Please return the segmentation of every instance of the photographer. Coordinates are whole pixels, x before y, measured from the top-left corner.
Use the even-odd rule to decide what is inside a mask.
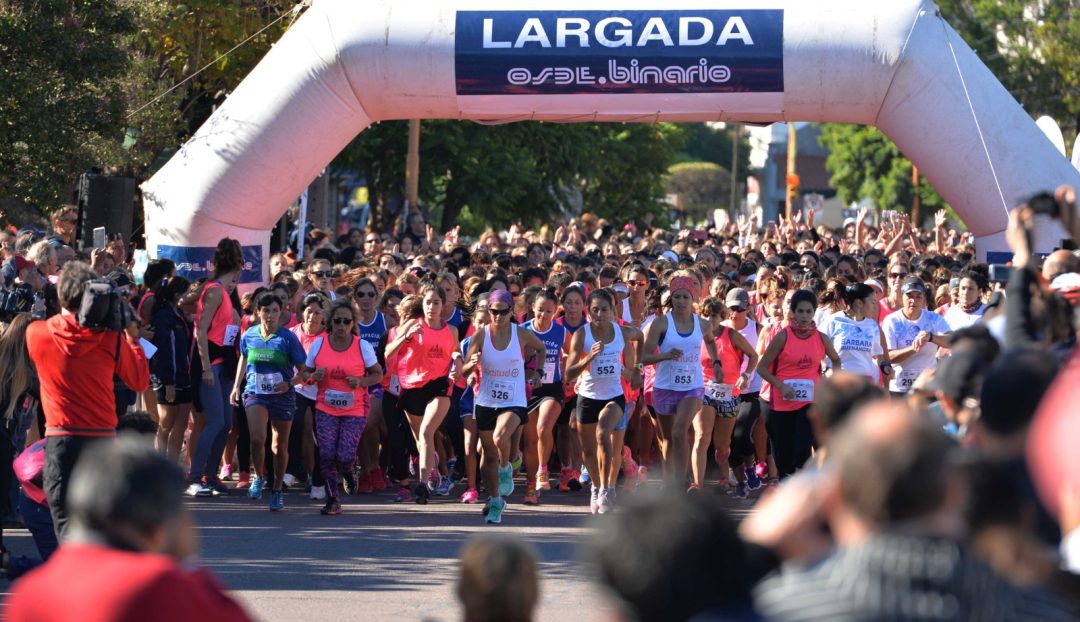
[[[86,263],[69,261],[61,271],[57,289],[62,312],[47,320],[33,323],[27,330],[27,347],[40,379],[42,404],[46,423],[46,463],[44,475],[45,488],[54,517],[58,536],[62,537],[67,527],[66,494],[71,472],[84,447],[94,439],[114,436],[117,423],[113,378],[114,374],[135,391],[143,391],[149,383],[148,362],[138,342],[138,329],[132,313],[113,313],[102,319],[97,303],[88,309],[84,302],[96,303],[104,299],[110,311],[123,309],[111,287],[94,281],[98,276]],[[109,326],[126,317],[126,327]],[[86,325],[107,326],[114,329],[90,328]]]

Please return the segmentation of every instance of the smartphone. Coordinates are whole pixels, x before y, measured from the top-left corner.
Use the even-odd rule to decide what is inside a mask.
[[[105,248],[107,241],[107,236],[105,227],[97,227],[93,229],[93,242],[94,248]]]
[[[989,277],[991,282],[998,283],[1007,283],[1010,279],[1012,271],[1012,266],[1001,264],[991,264],[989,267]]]

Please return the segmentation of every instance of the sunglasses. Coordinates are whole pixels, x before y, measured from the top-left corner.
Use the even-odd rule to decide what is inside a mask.
[[[353,323],[353,319],[349,318],[343,318],[339,317],[332,319],[332,324],[340,326],[343,325],[349,325]]]
[[[901,272],[897,273],[890,273],[889,275],[890,279],[898,279],[907,277],[910,274],[906,272]]]
[[[376,243],[380,241],[377,239],[368,239],[364,241],[366,242],[364,243]]]
[[[318,278],[328,278],[332,276],[334,272],[327,270],[329,271],[315,271],[311,273]]]
[[[377,295],[377,293],[373,291],[358,291],[355,295],[356,298],[375,298]]]
[[[746,308],[736,307],[729,307],[729,310],[734,313],[738,313],[745,312],[748,310]]]
[[[489,307],[488,312],[495,316],[502,316],[507,315],[511,312],[509,308],[504,308],[498,309]]]
[[[631,280],[626,282],[630,286],[646,287],[649,283],[648,281]]]
[[[510,293],[513,298],[516,298],[520,296],[522,292],[518,291],[511,291]]]

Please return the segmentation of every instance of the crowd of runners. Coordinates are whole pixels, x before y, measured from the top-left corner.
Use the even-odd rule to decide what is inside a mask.
[[[972,362],[1008,346],[1036,344],[1066,361],[1076,341],[1071,314],[1080,294],[1080,257],[1063,249],[1048,256],[1037,273],[1027,258],[1031,209],[1014,211],[1009,238],[1018,259],[1010,278],[978,261],[971,237],[950,227],[943,211],[922,231],[901,214],[860,212],[837,229],[817,224],[813,210],[764,224],[746,216],[709,228],[673,230],[611,223],[587,214],[561,225],[487,233],[469,244],[454,230],[439,236],[415,213],[398,236],[352,230],[339,237],[312,230],[303,258],[292,250],[269,257],[269,284],[252,289],[239,283],[245,261],[238,241],[219,240],[210,276],[190,282],[167,260],[151,260],[136,286],[126,245],[118,239],[80,259],[72,247],[74,211],[58,210],[52,234],[30,230],[3,234],[4,269],[6,306],[26,301],[27,309],[4,315],[2,400],[10,442],[2,485],[17,481],[64,533],[64,486],[81,438],[107,435],[115,425],[72,415],[91,394],[52,378],[55,364],[73,373],[78,355],[88,282],[106,282],[133,308],[133,322],[116,336],[112,388],[118,420],[142,410],[157,422],[156,448],[188,473],[187,495],[204,498],[241,494],[283,511],[288,490],[304,492],[289,501],[329,516],[342,513],[342,496],[384,493],[388,502],[426,504],[435,496],[483,505],[483,521],[501,524],[514,503],[542,506],[549,495],[587,494],[592,514],[618,511],[622,492],[649,485],[692,495],[723,493],[739,501],[823,461],[821,428],[813,413],[825,377],[851,377],[917,406],[961,444],[973,438]],[[50,438],[57,466],[15,467],[41,440]],[[46,322],[54,336],[71,331],[59,354],[41,354]],[[1059,191],[1057,201],[1072,208],[1076,199]]]

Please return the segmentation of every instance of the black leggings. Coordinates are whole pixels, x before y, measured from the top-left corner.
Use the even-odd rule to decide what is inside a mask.
[[[778,473],[781,478],[791,475],[811,458],[811,450],[815,443],[812,427],[808,417],[809,404],[793,411],[774,411],[768,402],[761,400],[761,406],[768,432]]]
[[[289,457],[287,471],[301,481],[306,481],[310,475],[312,486],[322,486],[326,483],[319,465],[320,456],[317,437],[314,433],[314,413],[315,401],[297,393],[296,398],[296,408],[290,433],[289,442]],[[313,424],[312,431],[314,450],[314,465],[305,464],[303,455],[304,433],[304,422],[307,417],[312,417]]]
[[[242,405],[233,405],[233,414],[237,427],[237,439],[236,448],[238,467],[238,472],[251,472],[251,466],[250,437],[250,432],[245,410]]]
[[[408,462],[408,456],[418,454],[406,414],[398,405],[398,397],[385,391],[383,399],[383,414],[387,427],[388,441],[384,448],[384,458],[381,462],[387,465],[387,471],[392,479],[403,480],[409,479]]]
[[[736,416],[736,421],[731,442],[731,451],[728,458],[729,466],[736,468],[743,466],[747,457],[754,457],[756,453],[753,437],[753,430],[759,418],[761,411],[759,392],[739,395],[739,403]]]

